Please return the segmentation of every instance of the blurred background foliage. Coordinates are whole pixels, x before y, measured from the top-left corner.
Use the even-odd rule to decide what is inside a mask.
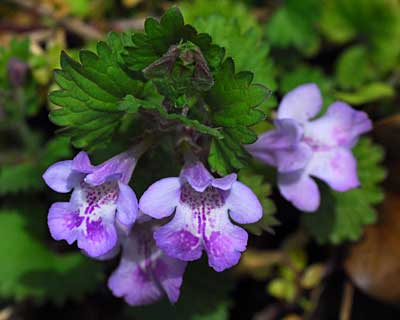
[[[247,319],[377,319],[400,319],[400,314],[396,308],[400,302],[399,210],[400,174],[399,136],[400,130],[400,2],[396,0],[270,0],[204,0],[182,1],[147,0],[3,0],[0,6],[0,319],[36,319],[55,316],[59,319],[156,319],[161,318],[202,320]],[[181,299],[174,308],[165,301],[150,307],[130,308],[109,293],[105,285],[107,277],[116,265],[116,261],[101,263],[90,260],[76,250],[51,240],[46,227],[48,205],[59,198],[47,190],[41,178],[42,171],[53,162],[72,157],[74,152],[67,139],[53,133],[58,129],[48,120],[48,111],[58,107],[47,102],[48,92],[56,88],[53,78],[53,69],[58,67],[62,49],[75,58],[81,48],[94,49],[98,40],[104,40],[108,31],[141,31],[146,15],[158,16],[174,3],[179,5],[187,22],[212,36],[214,42],[225,47],[228,55],[233,57],[238,71],[249,70],[255,73],[255,81],[273,91],[262,107],[271,114],[282,96],[299,84],[313,81],[321,87],[325,106],[339,98],[368,113],[376,126],[370,137],[362,139],[355,150],[362,187],[342,194],[323,189],[323,204],[317,213],[302,214],[279,198],[274,185],[273,172],[255,164],[239,173],[240,179],[250,185],[262,200],[265,214],[262,222],[248,229],[259,236],[250,238],[250,248],[236,269],[222,274],[213,273],[203,262],[192,264],[185,276]],[[140,164],[135,177],[136,190],[142,190],[159,176],[178,171],[174,164],[160,166],[150,175],[143,174],[147,165],[158,163],[165,157],[165,150],[158,150]],[[124,148],[124,142],[116,142],[108,149],[99,151],[94,155],[99,161]],[[127,134],[133,130],[128,122],[121,126],[119,134]],[[254,128],[260,133],[270,125],[266,122]]]

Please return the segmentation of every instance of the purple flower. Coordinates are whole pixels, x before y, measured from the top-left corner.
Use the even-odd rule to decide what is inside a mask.
[[[278,173],[278,186],[282,195],[300,210],[307,211],[315,211],[320,205],[320,194],[316,183],[310,176],[318,178],[324,181],[333,189],[339,191],[345,191],[359,186],[355,160],[350,149],[356,144],[359,136],[372,129],[372,124],[366,113],[354,110],[344,102],[335,102],[330,105],[325,115],[312,121],[309,120],[318,114],[322,105],[322,98],[318,87],[314,84],[304,84],[289,92],[283,99],[279,107],[277,117],[275,121],[276,129],[263,133],[255,143],[247,147],[248,151],[256,158],[270,165],[277,167]]]
[[[70,201],[54,203],[49,210],[48,223],[51,235],[56,240],[65,240],[70,244],[77,240],[78,247],[82,249],[91,257],[100,257],[106,254],[116,246],[118,238],[115,222],[119,223],[122,229],[129,230],[136,218],[138,211],[138,202],[135,194],[128,184],[138,158],[142,152],[142,147],[140,146],[127,152],[122,153],[97,166],[92,166],[86,152],[81,152],[72,160],[62,161],[50,166],[44,174],[43,178],[49,187],[58,192],[66,193],[74,189]]]
[[[153,238],[153,233],[159,226],[158,222],[153,220],[142,223],[137,223],[132,230],[131,234],[122,241],[122,257],[119,265],[109,278],[108,285],[115,296],[124,298],[127,303],[131,305],[144,305],[153,303],[160,299],[166,294],[171,302],[174,303],[178,300],[183,276],[187,263],[183,261],[173,258],[167,256],[157,247]]]
[[[169,256],[186,261],[192,261],[201,258],[203,248],[208,253],[209,265],[217,271],[222,271],[238,263],[242,252],[246,249],[248,235],[245,230],[233,224],[229,218],[241,224],[257,222],[262,216],[262,207],[255,194],[246,186],[236,180],[236,174],[231,174],[222,178],[215,179],[199,161],[185,166],[181,173],[180,177],[172,177],[159,180],[149,187],[140,199],[139,208],[146,214],[158,220],[170,216],[175,212],[173,219],[154,233],[154,238],[158,247]]]

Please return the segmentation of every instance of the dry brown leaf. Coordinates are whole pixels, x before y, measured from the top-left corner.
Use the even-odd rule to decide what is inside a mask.
[[[12,307],[7,307],[1,310],[0,311],[0,320],[8,320],[12,319],[13,314],[13,310]]]
[[[358,243],[351,246],[345,264],[346,271],[357,287],[369,295],[374,297],[383,301],[397,304],[400,303],[400,193],[387,193],[385,200],[380,210],[380,220],[378,224],[367,227],[364,238]]]

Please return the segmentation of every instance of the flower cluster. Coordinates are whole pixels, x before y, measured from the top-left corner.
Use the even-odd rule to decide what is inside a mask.
[[[98,166],[92,166],[86,153],[80,152],[72,161],[62,161],[51,166],[44,174],[44,180],[56,192],[68,192],[74,189],[70,202],[59,202],[52,205],[49,211],[48,223],[51,234],[55,240],[65,240],[70,244],[77,240],[78,247],[92,258],[103,259],[114,257],[122,246],[122,258],[119,266],[109,279],[109,287],[116,296],[125,298],[126,302],[132,305],[141,305],[154,302],[166,294],[171,302],[177,302],[183,275],[187,262],[200,258],[203,249],[207,252],[210,265],[217,271],[222,271],[237,264],[241,254],[246,248],[248,235],[245,230],[233,224],[228,217],[241,224],[257,222],[262,216],[262,207],[256,196],[248,187],[237,181],[236,173],[222,178],[214,178],[206,169],[202,163],[197,161],[186,164],[179,177],[166,178],[152,184],[141,198],[139,212],[137,199],[133,190],[127,185],[142,149],[135,148],[129,151],[116,156]],[[156,220],[172,215],[175,211],[173,219],[165,225]]]
[[[134,192],[128,185],[137,162],[146,147],[143,143],[125,152],[120,154],[97,166],[93,166],[85,152],[80,152],[74,159],[57,163],[48,168],[43,177],[48,186],[58,192],[67,193],[73,190],[70,201],[54,203],[49,210],[48,225],[54,240],[65,240],[71,245],[74,241],[90,258],[105,259],[113,257],[122,249],[120,264],[110,277],[108,284],[115,296],[122,297],[131,305],[150,304],[166,295],[172,303],[177,302],[187,262],[199,259],[205,250],[210,267],[219,272],[236,265],[247,245],[248,233],[237,224],[255,223],[262,218],[263,211],[259,200],[251,189],[237,180],[237,175],[233,173],[224,177],[214,178],[200,160],[186,161],[179,176],[164,178],[150,185],[138,201]],[[319,205],[320,196],[316,182],[310,176],[320,178],[335,190],[346,191],[359,185],[356,169],[356,162],[350,150],[361,134],[371,129],[371,123],[366,114],[355,110],[341,101],[331,104],[323,117],[309,121],[321,111],[322,97],[316,85],[306,84],[295,89],[286,95],[280,104],[274,130],[263,133],[254,144],[247,146],[248,151],[256,158],[278,169],[278,185],[282,195],[300,209],[306,211],[315,211]]]

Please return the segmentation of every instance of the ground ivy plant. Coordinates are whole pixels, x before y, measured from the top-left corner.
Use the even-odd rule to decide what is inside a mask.
[[[111,259],[121,253],[120,263],[108,279],[108,286],[115,296],[124,298],[128,304],[137,306],[154,303],[165,296],[173,303],[178,302],[187,264],[205,255],[210,267],[219,273],[238,264],[248,242],[248,231],[258,235],[264,230],[269,231],[277,223],[273,216],[274,203],[266,197],[271,193],[271,185],[276,185],[283,198],[304,213],[305,226],[319,241],[336,243],[357,238],[363,224],[373,222],[375,214],[369,204],[365,204],[366,213],[356,211],[352,225],[344,222],[354,214],[349,210],[349,202],[367,193],[378,195],[370,198],[371,205],[380,201],[380,191],[376,187],[385,174],[376,165],[381,157],[366,162],[365,155],[374,146],[367,140],[356,146],[360,136],[372,129],[372,123],[367,114],[339,101],[331,103],[325,111],[321,91],[312,79],[305,79],[283,97],[276,112],[262,106],[270,94],[270,89],[253,81],[254,73],[246,70],[246,59],[240,59],[240,72],[235,69],[235,57],[228,56],[224,47],[215,44],[209,34],[201,33],[185,22],[178,8],[172,7],[159,19],[147,18],[142,33],[110,33],[105,41],[97,43],[96,52],[81,50],[78,62],[65,53],[61,54],[61,69],[56,71],[55,80],[60,88],[50,93],[51,108],[50,120],[60,127],[59,132],[81,151],[71,160],[56,162],[44,172],[43,179],[50,188],[59,193],[72,193],[69,201],[53,203],[48,212],[48,226],[53,239],[76,244],[88,257],[99,260]],[[116,152],[114,156],[97,165],[91,164],[105,147]],[[263,175],[269,167],[276,168],[276,175]],[[268,79],[270,75],[260,75],[255,79]],[[364,170],[371,172],[372,178],[366,176]],[[328,213],[332,218],[328,220],[323,218]],[[271,128],[264,132],[259,128]]]

